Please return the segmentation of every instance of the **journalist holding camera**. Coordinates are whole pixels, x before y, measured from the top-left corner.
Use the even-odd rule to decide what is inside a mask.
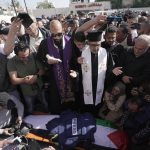
[[[0,115],[1,113],[0,118],[0,135],[4,134],[5,135],[9,135],[9,136],[13,134],[14,133],[8,132],[12,129],[11,128],[7,128],[7,127],[11,127],[12,124],[16,124],[16,123],[20,125],[21,125],[22,121],[23,114],[24,112],[24,108],[20,101],[13,96],[8,94],[9,93],[4,92],[0,92]],[[6,140],[1,140],[0,143],[0,148],[1,148],[6,145],[12,143],[12,141]]]

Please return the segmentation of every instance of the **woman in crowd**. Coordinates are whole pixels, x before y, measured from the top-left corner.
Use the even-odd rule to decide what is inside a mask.
[[[117,82],[112,88],[108,88],[105,92],[104,97],[104,103],[102,107],[99,112],[99,116],[104,119],[114,122],[118,120],[121,117],[122,113],[122,106],[126,98],[125,91],[125,85],[121,82]]]

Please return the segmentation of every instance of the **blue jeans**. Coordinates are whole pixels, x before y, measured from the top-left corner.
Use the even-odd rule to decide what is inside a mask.
[[[35,102],[37,100],[39,100],[42,105],[43,105],[45,110],[47,111],[48,109],[48,105],[46,101],[44,92],[42,91],[43,92],[38,92],[38,94],[34,96],[24,96],[25,102],[27,107],[26,111],[28,112],[26,113],[32,114],[34,110]]]

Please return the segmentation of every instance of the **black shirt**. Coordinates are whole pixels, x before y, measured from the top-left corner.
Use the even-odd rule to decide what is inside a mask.
[[[95,104],[96,98],[97,85],[98,75],[98,54],[99,53],[95,54],[91,52],[91,63],[92,67],[91,65],[92,69],[92,84],[93,96],[93,100]]]

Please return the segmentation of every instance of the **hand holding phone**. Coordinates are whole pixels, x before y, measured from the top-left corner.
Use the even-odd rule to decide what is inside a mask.
[[[23,26],[26,28],[28,28],[33,22],[32,18],[30,17],[28,13],[22,12],[24,13],[19,13],[17,17],[18,19],[19,17],[22,21]]]

